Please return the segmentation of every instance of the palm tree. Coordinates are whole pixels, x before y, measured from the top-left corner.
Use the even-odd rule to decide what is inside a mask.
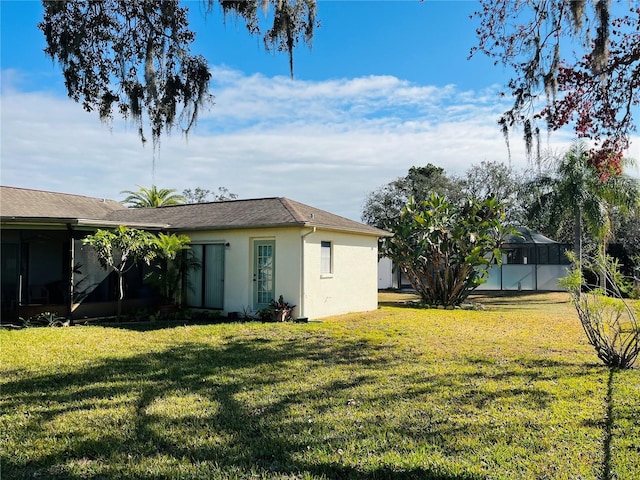
[[[640,181],[627,175],[617,175],[608,178],[606,183],[608,187],[604,197],[608,205],[608,224],[604,239],[605,246],[611,235],[611,227],[616,213],[620,213],[625,214],[633,211],[640,206]],[[625,166],[633,165],[634,161],[630,159],[625,159]]]
[[[595,237],[604,251],[611,231],[612,218],[616,208],[624,212],[640,202],[640,192],[637,181],[623,174],[603,177],[589,162],[588,146],[583,142],[576,142],[562,158],[556,160],[551,174],[540,176],[531,182],[531,186],[540,193],[530,210],[529,216],[534,218],[542,212],[545,212],[550,229],[558,231],[569,210],[573,226],[574,248],[575,257],[579,262],[582,257],[582,230],[583,224],[589,233]],[[626,160],[627,165],[632,160]]]
[[[120,202],[134,208],[144,208],[177,205],[186,203],[186,197],[175,193],[176,189],[158,189],[156,185],[152,185],[150,189],[137,185],[139,189],[138,191],[125,190],[120,192],[122,194],[128,194],[128,196]]]
[[[200,263],[191,249],[189,236],[181,234],[167,234],[159,233],[152,241],[158,260],[151,278],[158,285],[163,301],[168,304],[180,306],[182,299],[182,287],[186,280],[187,274],[189,270],[200,267]]]

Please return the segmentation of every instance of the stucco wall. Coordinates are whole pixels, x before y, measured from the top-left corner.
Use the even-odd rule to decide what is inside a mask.
[[[238,312],[242,314],[245,309],[253,310],[253,260],[255,240],[275,240],[275,297],[282,295],[286,301],[295,304],[294,317],[304,316],[313,319],[344,313],[375,310],[377,306],[377,238],[318,229],[314,232],[309,228],[277,228],[244,230],[183,232],[195,243],[228,243],[225,256],[224,312]],[[333,274],[321,274],[321,241],[332,242]],[[303,247],[306,260],[303,269],[300,261]]]
[[[254,229],[238,230],[183,232],[191,238],[192,243],[217,243],[230,244],[225,249],[224,313],[235,312],[242,314],[245,309],[255,312],[253,305],[253,246],[255,240],[275,240],[275,296],[283,295],[285,300],[296,305],[300,305],[300,252],[301,246],[300,229],[284,228],[277,229]],[[298,315],[297,307],[293,315]]]
[[[377,238],[369,236],[348,234],[317,229],[319,230],[305,237],[305,267],[304,286],[305,292],[303,310],[304,316],[311,318],[320,318],[328,316],[353,312],[369,311],[377,309],[377,281],[378,277]],[[333,270],[331,274],[321,274],[321,241],[332,241],[332,256]]]

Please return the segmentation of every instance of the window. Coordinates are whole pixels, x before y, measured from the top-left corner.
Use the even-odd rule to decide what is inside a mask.
[[[321,241],[321,274],[332,274],[332,245],[330,241]]]

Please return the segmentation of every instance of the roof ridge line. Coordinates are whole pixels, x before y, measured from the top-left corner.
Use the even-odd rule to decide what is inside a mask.
[[[295,221],[302,223],[306,223],[307,221],[297,208],[293,205],[291,200],[285,197],[277,197],[282,205],[292,217]]]
[[[256,198],[240,198],[225,200],[215,200],[202,202],[190,203],[186,203],[171,205],[164,205],[157,207],[142,207],[145,208],[155,208],[166,209],[176,207],[187,207],[197,205],[218,204],[222,204],[247,202],[251,202],[269,200],[279,200],[283,197],[260,197]]]

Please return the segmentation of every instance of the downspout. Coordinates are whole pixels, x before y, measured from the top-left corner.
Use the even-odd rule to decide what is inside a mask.
[[[300,290],[300,300],[299,317],[305,317],[304,299],[305,293],[305,243],[306,237],[316,232],[316,227],[314,226],[311,231],[307,232],[301,236],[301,267]]]

